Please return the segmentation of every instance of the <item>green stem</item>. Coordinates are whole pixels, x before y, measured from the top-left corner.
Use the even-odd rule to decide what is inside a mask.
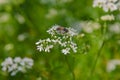
[[[89,79],[92,78],[93,75],[95,70],[96,65],[101,55],[102,51],[103,48],[106,42],[106,38],[105,40],[106,34],[106,30],[107,26],[106,21],[103,26],[103,31],[102,35],[103,37],[103,41],[97,53],[97,55],[95,59],[95,61],[91,69],[89,76],[87,80],[91,80]]]
[[[73,69],[71,68],[67,58],[67,55],[65,55],[65,60],[70,72],[71,72],[73,79],[74,80],[75,80],[75,75]]]
[[[105,42],[104,40],[99,50],[98,51],[97,55],[95,59],[95,61],[92,68],[90,72],[90,76],[88,76],[92,78],[93,74],[94,73],[97,62],[101,55],[102,50],[105,44]]]

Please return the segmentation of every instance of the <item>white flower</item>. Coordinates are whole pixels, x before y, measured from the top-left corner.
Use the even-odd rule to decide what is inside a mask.
[[[22,59],[19,57],[17,57],[13,59],[10,57],[9,57],[5,59],[6,60],[1,63],[2,69],[2,70],[7,72],[11,74],[11,76],[15,76],[18,72],[24,72],[28,69],[32,68],[33,64],[34,63],[32,59],[28,58],[24,58]]]
[[[22,60],[24,64],[25,64],[27,68],[31,68],[33,65],[33,60],[29,58],[25,58]]]
[[[66,47],[67,46],[67,42],[63,42],[65,43],[61,43],[60,42],[61,46]]]
[[[79,47],[76,46],[78,45],[72,42],[70,42],[70,47],[72,48],[73,52],[77,53],[75,52],[77,52],[77,48]]]
[[[53,45],[51,45],[51,41],[52,42],[54,41],[52,40],[50,38],[46,38],[48,39],[40,40],[37,42],[36,41],[37,49],[38,50],[41,52],[43,51],[47,52],[50,52],[50,49],[54,48],[53,47]],[[53,40],[55,41],[57,40]]]
[[[103,5],[104,4],[106,3],[106,0],[94,0],[93,5],[93,7],[97,7],[97,6],[101,8]]]
[[[51,38],[49,38],[41,40],[41,38],[37,43],[36,41],[37,49],[38,50],[41,52],[43,51],[46,52],[50,52],[50,51],[54,46],[55,45],[60,45],[60,47],[64,48],[62,49],[62,53],[66,54],[70,53],[70,48],[72,52],[73,50],[74,53],[77,52],[77,45],[74,43],[73,45],[72,37],[76,35],[77,35],[77,33],[74,29],[70,28],[62,27],[58,25],[54,25],[53,27],[46,31],[51,35]]]
[[[74,36],[77,35],[76,29],[75,31],[73,28],[68,28],[68,33],[70,36]]]
[[[65,48],[67,49],[62,49],[62,53],[66,55],[66,54],[70,53],[70,48]]]
[[[119,4],[118,0],[94,0],[93,5],[93,7],[96,7],[103,8],[104,11],[107,12],[109,11],[112,12],[116,10],[118,10],[118,2]]]
[[[15,16],[18,22],[21,24],[25,23],[25,19],[22,15],[18,14],[15,15]]]
[[[118,6],[113,3],[108,3],[103,5],[103,10],[106,12],[111,11],[112,12],[118,9],[117,7]]]
[[[10,51],[10,50],[14,49],[14,45],[11,43],[7,44],[6,44],[4,48],[6,51]]]
[[[19,63],[20,63],[22,59],[20,57],[16,57],[15,59],[14,57],[14,62]]]
[[[16,70],[12,72],[11,71],[11,76],[15,76],[16,75],[18,71]]]
[[[111,71],[115,70],[117,65],[120,65],[120,60],[114,59],[109,61],[108,60],[107,67],[106,68],[107,72],[111,72]]]
[[[103,15],[105,16],[101,16],[101,20],[106,21],[110,21],[115,20],[115,19],[113,15]]]
[[[61,27],[63,28],[60,27],[62,26],[56,25],[54,26],[47,31],[47,32],[53,36],[54,36],[58,34],[64,35],[71,36],[77,35],[77,33],[74,29],[70,28]],[[59,28],[62,28],[60,30],[56,30]],[[67,31],[69,32],[66,32]]]
[[[1,63],[2,66],[7,67],[13,64],[13,61],[11,57],[7,57],[9,58],[6,58],[4,62]]]
[[[8,72],[10,72],[16,70],[18,66],[18,64],[12,64],[12,65],[8,67]]]
[[[56,34],[55,32],[58,27],[60,26],[58,25],[54,25],[54,26],[47,31],[47,32],[53,36]]]
[[[79,25],[79,27],[77,28],[79,28],[85,32],[87,33],[91,33],[96,30],[100,29],[101,25],[97,22],[89,21],[82,21],[78,23]]]
[[[53,48],[53,45],[47,45],[45,49],[45,52],[50,52],[50,49]]]
[[[44,50],[43,45],[42,43],[41,45],[39,45],[37,46],[37,50],[41,51],[40,52]]]
[[[119,34],[120,32],[120,23],[118,22],[115,23],[109,26],[109,31],[112,33]]]
[[[57,10],[52,8],[53,9],[50,9],[48,13],[47,13],[45,17],[48,19],[54,18],[58,13],[58,11]]]
[[[46,40],[47,42],[51,42],[50,38],[47,38]]]
[[[27,38],[27,34],[25,33],[21,33],[23,34],[18,35],[18,41],[23,41]]]

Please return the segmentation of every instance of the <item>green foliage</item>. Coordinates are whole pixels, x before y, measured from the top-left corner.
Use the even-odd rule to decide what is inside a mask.
[[[97,19],[99,19],[101,15],[105,14],[101,9],[95,8],[92,7],[92,0],[16,0],[0,0],[3,1],[7,1],[4,3],[0,2],[0,63],[5,60],[5,58],[9,57],[13,57],[13,58],[18,56],[23,58],[24,57],[29,57],[33,59],[34,60],[34,64],[32,68],[33,69],[28,70],[27,73],[19,73],[15,76],[10,76],[8,72],[3,72],[1,68],[0,71],[0,80],[118,80],[120,79],[119,74],[120,69],[119,66],[112,72],[108,73],[106,70],[107,62],[111,59],[120,59],[120,37],[120,33],[118,34],[111,33],[109,30],[109,25],[113,24],[120,21],[120,18],[116,17],[117,18],[115,21],[109,22],[105,22],[108,24],[106,30],[106,34],[104,34],[104,22],[99,20]],[[59,47],[57,46],[49,53],[41,52],[37,51],[35,43],[40,39],[42,39],[50,37],[51,36],[45,32],[54,24],[56,24],[67,27],[68,26],[73,27],[73,28],[78,30],[79,34],[78,35],[74,37],[74,42],[76,42],[78,46],[78,52],[76,53],[71,53],[67,55],[62,54],[59,50]],[[88,33],[84,31],[79,27],[76,28],[77,25],[74,25],[76,22],[87,21],[99,22],[101,27],[99,29],[95,30],[91,33]],[[91,72],[94,62],[95,64],[96,57],[99,52],[101,53],[98,58],[97,62],[94,69],[92,73]],[[100,52],[99,50],[103,43],[103,35],[105,39],[105,42],[103,47]],[[85,35],[84,37],[80,37],[83,32]],[[115,11],[117,12],[113,12],[116,16],[119,12]]]

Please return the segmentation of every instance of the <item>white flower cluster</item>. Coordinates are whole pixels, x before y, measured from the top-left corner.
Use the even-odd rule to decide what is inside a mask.
[[[104,8],[102,9],[106,12],[111,11],[112,12],[119,9],[119,0],[94,0],[93,4],[93,8],[94,7]]]
[[[38,50],[41,52],[42,51],[46,52],[50,52],[50,48],[51,50],[54,46],[55,48],[55,45],[60,45],[61,49],[62,48],[61,52],[64,54],[67,54],[71,52],[72,50],[75,54],[77,51],[77,44],[72,41],[72,37],[76,35],[77,35],[77,34],[74,29],[70,28],[65,28],[58,25],[56,25],[54,26],[47,31],[51,36],[51,39],[49,38],[42,40],[40,39],[37,43],[36,41],[37,49]]]
[[[116,34],[120,34],[120,23],[118,22],[115,23],[110,25],[109,27],[109,31],[112,33]]]
[[[100,29],[101,27],[101,26],[98,22],[88,21],[82,21],[76,24],[77,25],[79,26],[77,27],[87,33],[91,33],[95,31]],[[83,36],[84,36],[84,35],[83,34]]]
[[[74,29],[70,28],[65,28],[58,25],[56,25],[54,26],[47,31],[51,36],[55,36],[56,38],[56,34],[65,35],[67,36],[65,37],[69,36],[73,36],[77,35],[76,31]],[[57,29],[58,29],[58,30],[57,31]]]
[[[34,63],[32,59],[26,57],[22,59],[23,58],[17,57],[13,59],[10,57],[9,57],[7,58],[1,63],[2,69],[4,71],[9,72],[11,76],[15,76],[18,72],[24,72],[22,73],[26,72],[27,69],[31,69]]]
[[[111,71],[115,70],[117,65],[120,65],[120,60],[115,59],[111,60],[107,63],[107,68],[106,66],[107,72],[111,72]]]
[[[105,16],[101,16],[101,20],[106,21],[110,21],[115,20],[115,19],[113,15],[103,15]]]

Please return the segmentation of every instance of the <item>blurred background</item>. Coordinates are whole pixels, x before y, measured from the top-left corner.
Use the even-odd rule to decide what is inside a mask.
[[[93,0],[0,0],[0,63],[4,61],[6,57],[22,57],[20,58],[27,57],[32,58],[34,61],[34,65],[32,69],[27,71],[26,73],[20,73],[15,76],[10,76],[7,72],[3,72],[0,68],[0,80],[73,80],[73,77],[71,71],[72,70],[74,72],[75,76],[75,80],[120,80],[120,46],[120,16],[119,11],[113,12],[115,16],[116,20],[115,21],[107,22],[107,26],[106,39],[107,39],[103,48],[100,52],[101,52],[101,54],[98,60],[92,77],[88,79],[91,69],[95,61],[96,56],[99,51],[102,41],[101,39],[102,35],[101,33],[103,29],[103,21],[99,21],[100,16],[104,15],[105,14],[102,9],[92,7],[93,3]],[[77,53],[76,54],[72,53],[70,55],[66,55],[67,57],[67,61],[69,65],[66,64],[65,55],[60,52],[59,49],[53,49],[51,53],[46,53],[37,51],[35,43],[40,39],[44,39],[50,37],[46,31],[47,31],[50,27],[56,24],[67,27],[71,27],[77,30],[79,34],[74,39],[77,44],[79,48]],[[115,61],[110,65],[109,62],[110,60],[118,60],[114,68]],[[80,38],[81,34],[85,34],[84,38]],[[69,67],[72,69],[70,71]]]

